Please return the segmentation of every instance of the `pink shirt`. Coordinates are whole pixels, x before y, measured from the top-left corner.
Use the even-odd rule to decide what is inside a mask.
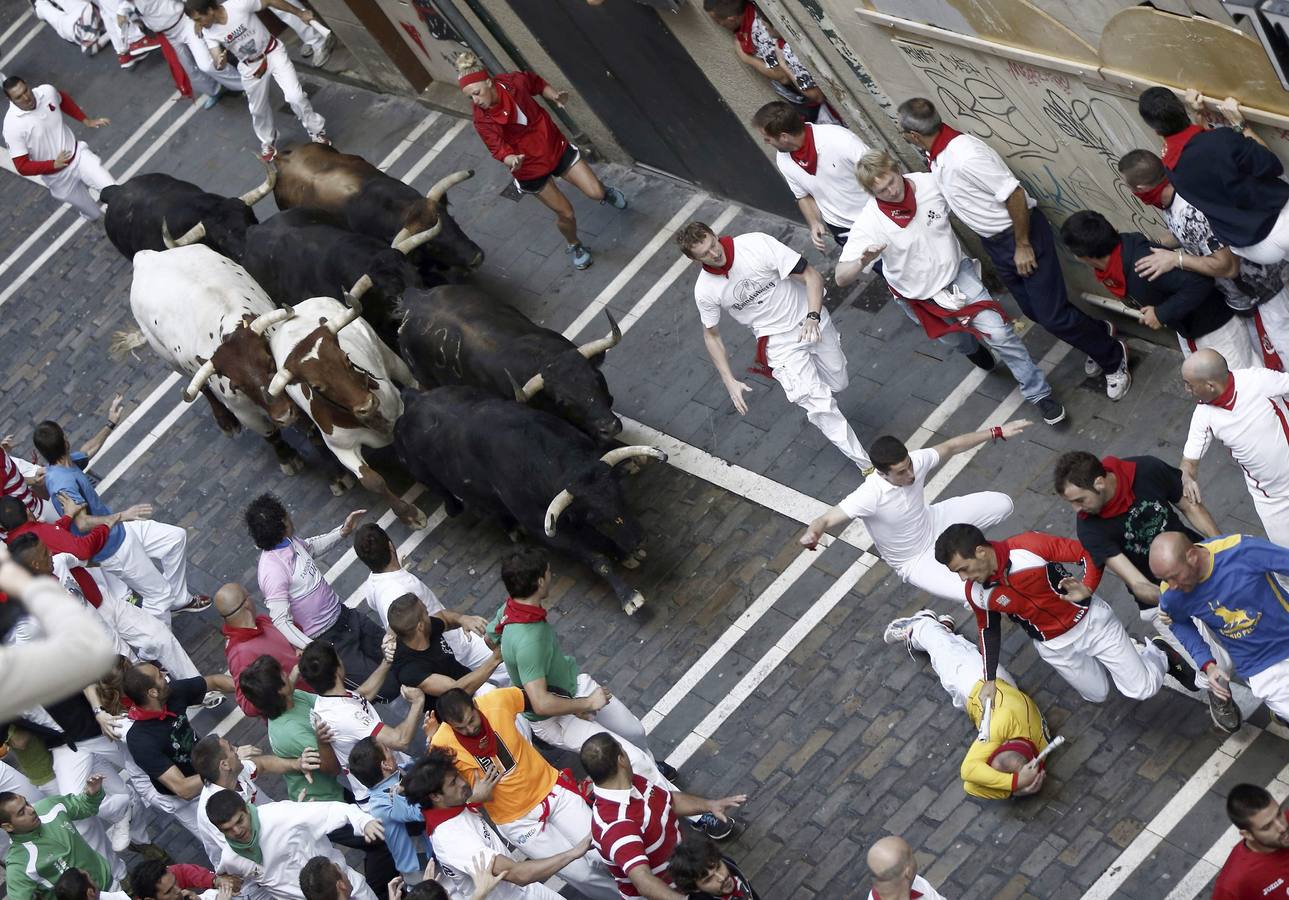
[[[262,552],[258,564],[258,582],[274,621],[289,639],[293,637],[289,629],[281,627],[292,622],[308,638],[315,637],[337,622],[342,602],[317,567],[314,554],[323,552],[339,539],[330,539],[332,534],[307,540],[291,537],[282,546]],[[289,621],[278,614],[284,607],[289,609]],[[302,647],[297,636],[292,643]]]

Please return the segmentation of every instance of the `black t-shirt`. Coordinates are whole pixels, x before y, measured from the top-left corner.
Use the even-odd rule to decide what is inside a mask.
[[[56,703],[46,705],[45,710],[63,732],[63,743],[73,743],[102,736],[102,731],[94,715],[92,706],[82,693],[78,693]]]
[[[201,703],[207,691],[206,679],[201,676],[172,681],[165,708],[174,715],[159,719],[133,720],[126,734],[126,744],[132,758],[142,771],[147,774],[160,794],[173,795],[172,791],[159,781],[159,777],[175,765],[186,778],[196,774],[191,762],[191,751],[197,739],[186,713],[187,708]]]
[[[727,857],[721,857],[734,880],[734,890],[729,894],[715,895],[702,891],[698,891],[688,894],[689,900],[759,900],[759,897],[746,878],[731,859]]]
[[[1123,457],[1124,462],[1136,463],[1136,469],[1132,487],[1135,501],[1125,514],[1109,518],[1096,516],[1078,517],[1076,535],[1098,566],[1104,566],[1108,558],[1123,554],[1148,578],[1153,578],[1149,565],[1149,549],[1154,537],[1165,531],[1181,531],[1195,542],[1202,538],[1186,525],[1174,507],[1183,497],[1181,471],[1153,456]]]
[[[429,676],[436,674],[455,680],[469,674],[471,670],[458,661],[444,639],[445,623],[438,616],[430,616],[431,629],[428,648],[424,650],[413,650],[400,641],[397,645],[392,666],[395,677],[402,686],[417,687]]]

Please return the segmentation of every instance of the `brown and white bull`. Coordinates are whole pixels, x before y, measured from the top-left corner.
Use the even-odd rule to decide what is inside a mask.
[[[394,426],[404,409],[398,386],[415,386],[415,381],[406,364],[378,337],[372,326],[360,317],[359,300],[351,293],[348,306],[330,297],[314,297],[295,304],[295,315],[274,329],[269,342],[277,368],[267,392],[272,397],[289,396],[315,423],[323,440],[339,462],[356,476],[365,489],[384,496],[400,519],[413,528],[425,528],[426,518],[420,510],[393,494],[380,474],[364,460],[363,449],[385,447],[393,442]],[[361,295],[365,285],[358,285],[354,293]]]
[[[232,436],[243,426],[263,436],[271,445],[285,474],[296,474],[304,463],[279,430],[297,420],[297,408],[288,398],[270,396],[268,388],[277,370],[269,345],[272,332],[294,315],[290,309],[279,309],[242,267],[201,243],[162,251],[142,250],[134,255],[130,302],[138,330],[116,333],[112,349],[118,355],[148,344],[174,371],[190,378],[182,396],[190,403],[200,394],[208,400],[220,429]]]
[[[472,170],[461,170],[438,181],[424,197],[412,187],[387,174],[359,156],[340,153],[330,146],[311,143],[282,150],[276,160],[277,178],[273,194],[281,210],[302,207],[318,209],[336,216],[350,229],[395,245],[411,236],[441,225],[434,239],[410,255],[411,262],[427,277],[449,270],[476,269],[483,262],[483,251],[461,230],[448,211],[447,190],[474,175]]]

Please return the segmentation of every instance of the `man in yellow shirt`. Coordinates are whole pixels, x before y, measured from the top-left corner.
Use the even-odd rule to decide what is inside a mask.
[[[933,668],[956,708],[965,709],[978,733],[962,762],[960,773],[966,793],[988,800],[1035,794],[1041,787],[1044,779],[1043,763],[1037,758],[1050,742],[1045,721],[1031,698],[1015,686],[1014,678],[1000,666],[987,726],[981,727],[984,710],[978,696],[984,678],[979,650],[970,642],[954,632],[955,621],[925,608],[911,617],[895,619],[885,628],[884,639],[887,644],[904,643],[910,652],[916,650],[928,653]]]
[[[455,755],[456,770],[471,785],[484,778],[497,778],[491,799],[482,804],[502,835],[531,859],[551,857],[576,847],[591,834],[591,811],[570,773],[556,771],[518,730],[514,719],[527,708],[524,691],[511,686],[472,699],[464,690],[452,689],[439,696],[435,707],[441,724],[430,740],[431,746],[449,748]],[[558,874],[589,899],[619,900],[616,883],[599,855],[592,852],[567,864]]]

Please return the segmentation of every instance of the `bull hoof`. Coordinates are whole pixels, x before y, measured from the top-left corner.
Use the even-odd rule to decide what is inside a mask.
[[[305,463],[302,458],[297,457],[279,462],[279,466],[282,473],[288,476],[293,476],[302,472],[305,467]]]
[[[231,438],[236,437],[242,430],[240,423],[235,422],[231,424],[220,423],[219,425],[220,429],[225,436]]]
[[[640,564],[639,560],[633,556],[629,556],[621,561],[621,565],[626,568],[633,570],[639,568]]]
[[[341,496],[354,487],[357,482],[351,474],[347,472],[332,479],[329,483],[329,487],[334,496]]]
[[[631,554],[638,560],[643,561],[647,556],[647,551],[642,548],[638,548]]]
[[[632,615],[644,605],[645,599],[641,593],[637,591],[627,600],[623,602],[622,607],[624,611],[628,616]]]
[[[428,518],[425,513],[413,505],[401,502],[395,510],[399,519],[412,530],[424,530],[428,525]]]
[[[518,528],[507,530],[507,536],[511,543],[517,544],[522,542],[524,535],[523,531]]]
[[[621,470],[625,472],[626,475],[633,476],[639,474],[642,470],[641,465],[635,460],[629,460],[621,465]]]

